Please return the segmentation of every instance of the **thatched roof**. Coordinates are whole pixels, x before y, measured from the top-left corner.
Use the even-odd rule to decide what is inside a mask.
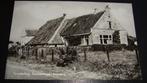
[[[25,29],[26,35],[27,36],[35,36],[35,34],[36,34],[38,30],[31,30],[27,29],[26,31]]]
[[[63,36],[71,36],[75,35],[80,34],[90,33],[90,30],[100,18],[103,14],[105,12],[103,11],[100,12],[96,14],[90,14],[77,17],[78,18],[69,19],[68,22],[63,30],[62,30],[60,35]]]
[[[42,26],[41,26],[35,35],[26,45],[42,44],[44,44],[48,43],[48,42],[54,34],[54,33],[60,25],[65,16],[61,16],[63,17],[59,17],[59,18],[48,21]]]

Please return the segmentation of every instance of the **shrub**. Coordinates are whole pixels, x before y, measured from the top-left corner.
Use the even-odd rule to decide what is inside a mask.
[[[119,50],[123,50],[121,49],[126,47],[126,45],[125,44],[111,45],[102,45],[98,44],[100,45],[92,45],[91,48],[92,51],[104,51],[108,50],[110,51]]]

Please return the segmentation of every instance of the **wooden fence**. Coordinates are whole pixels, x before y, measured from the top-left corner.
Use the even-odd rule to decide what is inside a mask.
[[[60,58],[60,55],[64,54],[60,52],[67,52],[69,50],[74,50],[72,49],[77,50],[75,51],[79,54],[82,54],[83,58],[84,56],[84,61],[87,61],[88,59],[87,54],[89,53],[87,52],[94,51],[103,51],[106,55],[108,61],[110,61],[111,56],[110,58],[109,53],[113,50],[118,49],[116,50],[121,50],[126,48],[127,47],[122,45],[122,46],[115,45],[117,46],[112,45],[114,46],[110,45],[102,45],[96,46],[96,45],[94,46],[78,46],[62,47],[35,47],[37,48],[32,47],[28,48],[28,47],[23,50],[23,55],[27,56],[25,57],[35,56],[36,58],[36,60],[41,59],[46,59],[47,56],[50,56],[51,61],[54,61],[56,56],[56,58]],[[139,60],[139,56],[138,49],[134,49],[136,52],[136,56],[139,63],[140,58]],[[63,51],[60,50],[62,49]]]

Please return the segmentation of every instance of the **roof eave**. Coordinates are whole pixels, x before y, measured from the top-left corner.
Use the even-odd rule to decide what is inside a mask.
[[[86,33],[80,34],[68,35],[60,35],[64,37],[71,36],[79,36],[88,35],[92,33],[90,32]]]

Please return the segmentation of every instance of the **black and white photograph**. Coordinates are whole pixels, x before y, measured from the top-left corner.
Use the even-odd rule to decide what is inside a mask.
[[[6,65],[5,79],[13,79],[36,80],[142,80],[142,77],[140,61],[140,56],[141,56],[139,52],[134,21],[133,10],[131,3],[125,3],[103,2],[98,2],[66,1],[15,1],[14,6],[12,22],[11,27],[8,48],[8,54],[7,58]]]

